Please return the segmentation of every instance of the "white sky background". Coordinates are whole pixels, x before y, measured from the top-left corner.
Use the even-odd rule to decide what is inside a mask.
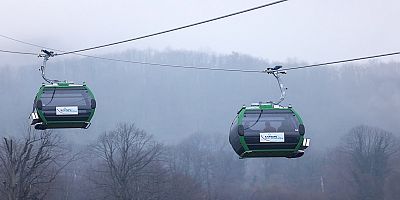
[[[285,61],[289,59],[311,62],[321,62],[361,56],[400,51],[400,1],[396,0],[292,0],[287,2],[207,24],[163,35],[132,42],[105,49],[87,52],[87,54],[100,54],[136,48],[145,49],[149,48],[162,50],[166,48],[208,51],[219,53],[239,52],[274,61]],[[144,35],[223,15],[267,3],[273,1],[251,0],[148,0],[144,1],[126,0],[74,0],[0,0],[0,34],[49,47],[67,50],[74,50]],[[36,63],[41,60],[28,56],[16,56],[0,53],[0,66],[13,66]],[[0,49],[35,52],[39,49],[0,38]],[[394,56],[388,60],[400,61],[400,56]]]

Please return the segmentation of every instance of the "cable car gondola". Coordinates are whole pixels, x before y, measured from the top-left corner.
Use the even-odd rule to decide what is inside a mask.
[[[50,80],[45,77],[45,69],[46,63],[49,57],[54,56],[53,52],[42,50],[43,54],[39,55],[44,57],[43,65],[41,66],[42,78],[50,84],[42,84],[35,98],[33,106],[33,111],[31,115],[31,125],[40,130],[64,128],[83,128],[85,129],[89,127],[96,108],[96,101],[94,95],[84,82],[82,85],[70,83],[66,81]]]
[[[240,109],[232,127],[230,131],[229,140],[234,150],[241,158],[252,157],[282,157],[293,158],[300,157],[304,154],[304,150],[309,146],[310,139],[304,139],[305,129],[301,117],[290,107],[284,107],[270,103],[266,104],[254,104],[249,107],[244,106]]]
[[[31,115],[32,119],[31,125],[40,130],[60,128],[88,128],[95,111],[96,103],[94,96],[88,87],[84,84],[82,85],[78,85],[65,82],[60,82],[50,85],[42,85],[34,100],[33,111]]]
[[[281,97],[279,102],[272,102],[253,104],[250,106],[244,106],[239,110],[235,119],[231,126],[229,137],[229,141],[235,151],[241,158],[260,157],[277,157],[296,158],[300,157],[304,154],[304,150],[309,146],[310,139],[304,138],[305,132],[305,128],[302,120],[299,114],[290,106],[286,107],[279,105],[284,99],[286,89],[281,82],[280,75],[286,73],[286,72],[278,70],[282,67],[278,66],[274,68],[268,68],[265,72],[269,74],[273,74],[277,80],[281,91]]]

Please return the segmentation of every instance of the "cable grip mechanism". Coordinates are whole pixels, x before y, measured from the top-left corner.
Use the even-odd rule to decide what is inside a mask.
[[[281,66],[276,66],[273,68],[268,68],[263,71],[264,73],[271,74],[275,77],[278,83],[280,90],[281,93],[279,101],[275,102],[270,102],[276,105],[278,105],[285,99],[286,93],[287,88],[285,87],[284,86],[283,82],[281,78],[282,75],[288,73],[284,70],[279,70],[283,67]]]
[[[43,61],[41,66],[39,70],[40,72],[41,70],[41,75],[43,79],[47,82],[51,84],[56,83],[61,81],[58,80],[53,80],[46,77],[45,70],[47,62],[48,61],[50,57],[54,57],[55,56],[54,52],[43,49],[42,49],[38,56],[39,57],[43,57]]]

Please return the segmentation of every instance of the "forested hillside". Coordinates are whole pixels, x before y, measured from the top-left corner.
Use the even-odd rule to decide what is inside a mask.
[[[399,194],[398,184],[400,157],[399,146],[400,78],[400,63],[385,63],[373,62],[290,71],[282,78],[288,90],[284,105],[291,104],[302,116],[306,129],[306,136],[311,138],[311,146],[303,157],[296,159],[270,158],[266,159],[238,159],[228,142],[229,127],[238,110],[244,104],[278,99],[280,94],[276,81],[272,75],[245,73],[178,69],[136,64],[122,63],[86,58],[78,58],[62,60],[53,57],[48,63],[47,72],[49,77],[80,83],[84,81],[91,87],[97,100],[97,110],[89,130],[64,130],[45,132],[28,130],[30,112],[35,94],[43,81],[38,70],[40,64],[15,68],[0,65],[0,121],[0,136],[4,137],[0,143],[0,178],[2,182],[0,199],[124,199],[289,199],[295,196],[299,199],[395,199]],[[106,56],[121,59],[184,65],[262,70],[275,65],[290,67],[305,64],[292,61],[278,63],[237,53],[226,55],[198,52],[170,50],[162,51],[146,50],[133,50]]]

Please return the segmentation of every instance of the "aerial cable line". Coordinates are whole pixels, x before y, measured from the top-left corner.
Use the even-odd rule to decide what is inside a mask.
[[[263,73],[263,71],[259,70],[251,70],[235,69],[231,69],[212,67],[191,66],[183,65],[178,65],[159,63],[154,63],[138,61],[126,60],[96,56],[89,55],[78,53],[74,53],[72,54],[78,55],[84,57],[95,59],[111,61],[117,62],[121,62],[135,64],[139,64],[155,66],[174,68],[192,69],[201,70],[221,71],[234,72],[255,73]],[[0,34],[0,38],[1,37],[17,42],[31,46],[47,49],[52,50],[63,52],[65,52],[65,51],[52,48],[50,48],[24,41]],[[57,55],[52,53],[50,57]],[[31,54],[34,55],[39,55],[37,54]]]
[[[268,69],[264,70],[259,70],[251,69],[247,70],[243,69],[234,69],[220,68],[206,67],[196,66],[178,65],[155,63],[136,61],[118,59],[101,57],[97,56],[93,56],[80,54],[82,56],[84,56],[90,58],[105,60],[112,61],[129,63],[136,64],[150,65],[164,67],[178,68],[191,69],[201,70],[220,71],[233,72],[256,73],[266,73],[270,72]],[[369,56],[364,57],[360,57],[342,60],[328,62],[316,64],[299,66],[291,67],[287,68],[283,68],[275,70],[276,71],[285,71],[301,69],[332,65],[336,64],[366,60],[372,59],[397,55],[400,55],[400,52],[391,52],[393,53],[388,53]]]
[[[232,69],[220,68],[206,67],[196,66],[178,65],[159,63],[154,63],[138,61],[126,60],[110,58],[89,55],[77,53],[73,53],[80,56],[85,57],[96,59],[127,63],[138,64],[157,66],[163,67],[178,68],[190,69],[201,70],[222,71],[231,72],[256,73],[267,73],[269,70],[259,70],[251,69],[247,70],[241,69]],[[353,58],[342,60],[328,62],[316,64],[307,65],[291,67],[287,68],[281,68],[275,71],[285,71],[301,69],[318,67],[350,62],[372,59],[376,58],[392,56],[396,55],[400,55],[400,51],[394,52],[363,57]],[[27,42],[10,37],[6,36],[0,34],[0,37],[6,38],[17,42],[32,46],[54,50],[62,52],[66,52],[64,51],[46,47],[39,45]],[[38,54],[22,52],[17,52],[21,53],[34,55]],[[1,50],[7,53],[13,52],[14,51]]]
[[[61,50],[55,49],[54,49],[47,47],[43,46],[28,42],[17,39],[4,35],[0,34],[0,37],[2,37],[13,41],[16,42],[24,44],[35,47],[43,49],[47,49],[55,51],[57,51],[66,52]],[[37,55],[36,53],[35,55]]]
[[[285,71],[301,69],[318,67],[320,66],[324,66],[337,64],[351,62],[363,60],[373,59],[376,58],[385,57],[389,56],[400,55],[400,52],[390,52],[392,53],[381,54],[369,56],[354,58],[342,60],[327,62],[323,63],[315,64],[301,66],[286,68],[284,68],[277,71]]]
[[[263,70],[255,70],[249,69],[249,70],[233,68],[227,68],[209,67],[199,66],[179,65],[170,64],[156,63],[147,62],[135,61],[118,59],[101,57],[97,56],[85,55],[81,54],[79,55],[87,57],[89,58],[105,60],[111,61],[128,63],[135,64],[139,64],[155,66],[164,67],[174,68],[189,69],[202,70],[217,71],[234,72],[253,73],[264,73]]]
[[[0,52],[3,53],[17,54],[26,55],[39,55],[37,53],[25,52],[16,51],[2,50],[0,48]]]
[[[244,10],[229,14],[214,18],[194,23],[187,25],[158,32],[151,34],[146,35],[120,41],[102,45],[86,48],[73,51],[70,51],[57,54],[55,55],[61,55],[77,53],[106,47],[116,45],[133,41],[151,37],[168,33],[195,26],[215,21],[226,18],[245,13],[263,8],[288,1],[290,0],[280,0],[273,2],[269,3],[259,6]]]
[[[158,63],[155,63],[136,61],[127,60],[110,58],[80,54],[77,54],[89,58],[120,62],[135,64],[139,64],[157,66],[163,67],[178,68],[189,69],[202,70],[219,71],[232,72],[255,73],[268,73],[269,71],[268,70],[264,70],[248,69],[249,70],[234,68],[222,68],[206,67],[198,66],[178,65]],[[292,67],[286,68],[282,68],[275,71],[285,71],[301,69],[317,67],[337,64],[358,61],[363,60],[367,60],[376,58],[392,56],[396,55],[400,55],[400,52],[391,52],[393,53],[388,53],[369,56],[363,57],[354,58],[342,60],[328,62],[316,64],[299,66]]]

